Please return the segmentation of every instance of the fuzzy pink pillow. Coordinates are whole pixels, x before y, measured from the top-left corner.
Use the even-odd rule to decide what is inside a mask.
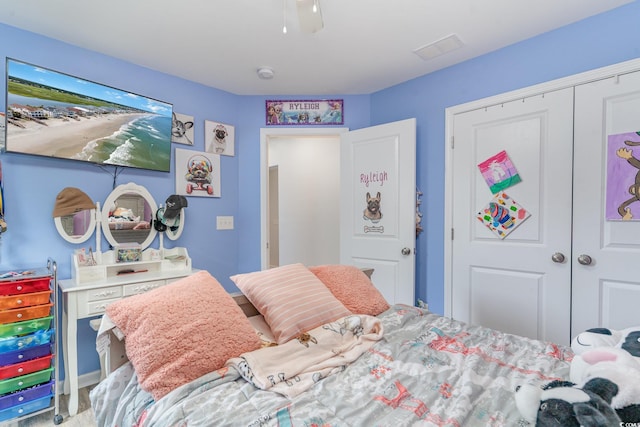
[[[261,341],[249,321],[240,308],[214,277],[204,270],[150,292],[125,298],[107,306],[106,313],[124,334],[126,351],[136,371],[142,388],[150,392],[157,401],[174,389],[212,371],[222,368],[228,359],[261,347]]]
[[[278,344],[282,344],[312,329],[351,314],[332,294],[322,282],[302,264],[298,263],[255,272],[235,275],[230,277],[238,287],[254,306],[264,317]]]
[[[327,287],[338,300],[340,300],[345,307],[355,314],[366,314],[375,316],[385,311],[390,307],[388,303],[382,295],[375,287],[367,275],[358,267],[346,265],[322,265],[320,266],[312,266],[308,269],[315,274]]]

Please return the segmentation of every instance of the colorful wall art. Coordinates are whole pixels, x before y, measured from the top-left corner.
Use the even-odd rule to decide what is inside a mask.
[[[499,237],[503,239],[515,229],[530,216],[530,213],[504,192],[502,192],[494,196],[494,197],[481,211],[477,213],[477,218],[482,222],[493,232]]]
[[[607,159],[606,211],[606,220],[640,220],[640,132],[630,132],[608,136]]]
[[[503,151],[491,157],[478,165],[480,171],[491,191],[494,194],[522,181],[515,167],[504,149]]]

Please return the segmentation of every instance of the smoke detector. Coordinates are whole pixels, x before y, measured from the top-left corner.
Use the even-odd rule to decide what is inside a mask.
[[[274,72],[272,68],[268,67],[261,67],[257,69],[257,73],[259,78],[265,80],[269,80],[273,78],[274,76]]]

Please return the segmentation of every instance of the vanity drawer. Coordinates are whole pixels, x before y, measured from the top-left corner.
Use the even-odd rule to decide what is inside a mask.
[[[124,296],[130,296],[145,293],[163,286],[166,284],[166,280],[160,280],[156,281],[141,282],[132,284],[124,286]]]
[[[120,298],[123,296],[122,290],[122,286],[113,286],[113,287],[94,289],[86,291],[84,293],[87,302],[103,300],[107,299]]]
[[[79,307],[78,312],[79,310],[79,317],[87,317],[99,315],[104,314],[107,306],[113,302],[120,300],[122,298],[116,298],[114,299],[105,300],[90,302],[83,306]]]
[[[6,323],[30,320],[49,315],[51,312],[52,303],[48,303],[43,305],[0,311],[0,323]]]
[[[43,304],[47,303],[50,301],[52,290],[20,295],[0,296],[0,310],[6,310]]]

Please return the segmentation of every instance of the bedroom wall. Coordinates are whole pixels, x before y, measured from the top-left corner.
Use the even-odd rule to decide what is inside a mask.
[[[444,314],[444,232],[445,122],[445,108],[452,106],[628,60],[640,57],[640,33],[636,19],[640,14],[640,2],[636,1],[616,9],[448,68],[372,94],[371,99],[372,110],[371,121],[372,125],[413,117],[417,117],[417,186],[424,193],[422,205],[424,231],[417,240],[416,296],[429,303],[429,309]]]
[[[246,192],[242,188],[259,176],[259,155],[260,127],[264,126],[264,98],[251,97],[247,99],[233,94],[161,73],[8,26],[0,24],[0,76],[5,77],[5,57],[10,57],[174,104],[174,111],[193,116],[196,124],[194,150],[204,151],[204,120],[209,119],[236,125],[236,157],[221,156],[222,198],[189,197],[184,234],[177,242],[165,241],[165,247],[187,246],[195,268],[209,270],[228,291],[238,291],[228,277],[238,272],[240,265],[244,271],[260,270],[259,232],[246,234],[247,224],[259,224],[259,190]],[[8,231],[0,236],[0,271],[46,265],[47,257],[53,257],[58,263],[59,279],[71,278],[71,252],[79,246],[68,243],[58,236],[52,217],[53,203],[58,192],[68,186],[81,188],[94,201],[104,202],[115,183],[112,172],[84,163],[6,153],[0,155],[2,165],[6,216]],[[132,182],[145,186],[158,203],[164,203],[167,196],[175,192],[175,174],[131,169],[123,169],[116,179],[116,184]],[[95,332],[90,329],[88,319],[78,323],[78,358],[80,375],[99,370],[99,361],[95,350]],[[369,96],[336,96],[345,100],[346,126],[354,128],[367,126],[370,120]],[[216,231],[215,226],[217,215],[234,215],[236,230]],[[0,111],[5,111],[5,84],[3,80],[0,91]],[[95,238],[83,245],[95,247]],[[173,148],[192,148],[185,145],[173,144]],[[109,247],[103,238],[102,249]],[[158,247],[157,237],[152,246]],[[255,257],[245,255],[256,252]]]
[[[443,313],[444,133],[444,111],[446,107],[640,56],[640,35],[634,18],[640,15],[640,3],[635,2],[615,10],[520,43],[467,62],[370,95],[349,96],[331,95],[345,100],[345,126],[353,129],[413,117],[417,118],[418,187],[424,192],[422,207],[424,229],[417,243],[416,295],[429,303],[434,311]],[[203,120],[212,119],[236,125],[236,157],[222,157],[222,198],[214,200],[196,197],[189,197],[188,222],[181,240],[165,244],[188,247],[195,267],[210,270],[230,292],[236,290],[227,277],[232,274],[260,269],[260,170],[259,129],[264,126],[264,99],[317,98],[312,95],[289,97],[238,96],[171,76],[0,24],[0,57],[11,57],[173,103],[175,111],[194,116],[196,125],[194,150],[204,149]],[[60,279],[70,278],[70,254],[76,247],[62,240],[56,233],[51,214],[55,195],[66,186],[79,186],[95,201],[104,201],[114,184],[112,175],[92,165],[11,154],[1,154],[8,232],[0,236],[0,270],[42,265],[50,255],[58,261]],[[117,184],[133,181],[148,188],[159,203],[176,188],[173,174],[126,169],[117,178]],[[98,360],[94,350],[95,335],[86,322],[79,322],[79,362],[81,375],[98,369]],[[216,215],[234,215],[236,230],[215,231]],[[0,108],[4,109],[4,86],[0,91]],[[0,77],[5,75],[3,60],[0,64]]]

